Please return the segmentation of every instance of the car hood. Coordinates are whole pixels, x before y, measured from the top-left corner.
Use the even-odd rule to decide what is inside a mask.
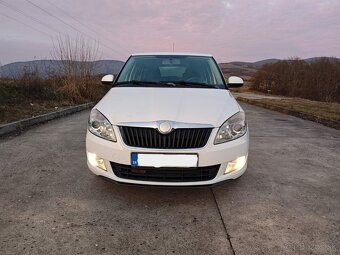
[[[97,109],[104,114],[113,125],[123,122],[148,122],[162,120],[167,120],[186,123],[209,124],[215,127],[219,127],[230,117],[240,110],[237,102],[228,90],[216,89],[194,88],[153,88],[117,87],[111,89],[95,107]]]

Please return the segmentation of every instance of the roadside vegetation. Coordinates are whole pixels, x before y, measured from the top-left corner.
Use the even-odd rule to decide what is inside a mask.
[[[84,39],[79,37],[75,40],[72,40],[68,37],[58,38],[54,45],[53,56],[54,59],[62,60],[58,70],[52,70],[46,77],[42,77],[39,73],[37,68],[31,67],[25,68],[23,72],[15,77],[0,79],[0,123],[6,123],[62,109],[76,104],[80,104],[98,100],[106,93],[106,89],[100,84],[100,77],[94,74],[95,61],[97,58],[97,46],[89,44]]]
[[[246,92],[284,96],[284,99],[251,99],[239,96],[238,100],[273,110],[288,114],[320,123],[335,128],[340,129],[340,63],[339,59],[331,58],[322,58],[309,63],[303,60],[297,59],[290,59],[264,65],[253,75],[247,87],[233,92]]]
[[[276,63],[263,65],[254,75],[251,84],[251,89],[261,92],[290,97],[296,97],[325,102],[336,102],[340,103],[340,60],[333,58],[322,58],[308,64],[305,60],[293,59],[280,61]]]
[[[305,119],[320,123],[327,126],[338,129],[340,130],[340,104],[338,103],[322,102],[299,98],[270,99],[250,99],[239,97],[238,96],[237,100],[243,102],[248,103],[262,107],[272,110],[284,113]]]

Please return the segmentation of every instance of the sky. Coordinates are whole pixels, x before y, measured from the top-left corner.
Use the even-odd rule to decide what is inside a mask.
[[[176,0],[33,0],[0,0],[0,61],[2,65],[12,62],[39,59],[52,59],[54,45],[58,39],[66,36],[82,38],[90,45],[98,45],[98,58],[125,60],[131,53],[144,52],[173,51],[186,52],[206,53],[213,54],[218,62],[241,61],[256,61],[269,58],[286,59],[292,57],[306,58],[320,56],[340,57],[340,0]]]

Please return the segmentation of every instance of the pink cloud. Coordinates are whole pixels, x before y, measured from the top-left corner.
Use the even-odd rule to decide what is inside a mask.
[[[88,0],[76,0],[72,1],[60,0],[54,4],[64,9],[83,23],[89,26],[91,30],[81,27],[66,15],[47,3],[39,2],[43,7],[52,11],[60,17],[76,26],[114,48],[120,55],[102,46],[103,58],[116,58],[123,59],[133,52],[154,51],[171,51],[174,41],[177,51],[204,52],[214,54],[219,61],[246,60],[257,60],[274,57],[285,58],[292,56],[308,57],[325,55],[330,56],[340,56],[340,2],[336,0],[327,0],[321,1],[311,0],[291,1],[281,0],[271,1],[231,0],[150,0],[146,1],[136,0],[103,0],[99,2]],[[36,52],[35,48],[40,41],[46,42],[46,37],[33,31],[22,32],[22,26],[0,16],[1,41],[14,42],[13,47],[23,41],[32,47],[32,52]],[[59,29],[71,33],[75,33],[59,22],[34,9],[28,9],[32,15],[39,17]],[[11,59],[20,57],[8,42],[4,52]],[[21,0],[12,0],[11,5],[20,6]],[[39,48],[48,56],[48,43],[46,48]],[[14,35],[10,38],[5,35],[9,33]],[[29,7],[21,5],[24,9]],[[27,58],[31,56],[28,51]],[[93,30],[97,31],[96,35]]]

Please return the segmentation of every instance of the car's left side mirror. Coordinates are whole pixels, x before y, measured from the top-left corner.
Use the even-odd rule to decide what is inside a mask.
[[[101,80],[101,83],[105,85],[112,85],[112,84],[114,80],[114,75],[110,74],[106,74],[108,75],[103,76]]]
[[[235,76],[230,76],[228,79],[228,87],[242,87],[244,83],[243,79],[239,77]]]

